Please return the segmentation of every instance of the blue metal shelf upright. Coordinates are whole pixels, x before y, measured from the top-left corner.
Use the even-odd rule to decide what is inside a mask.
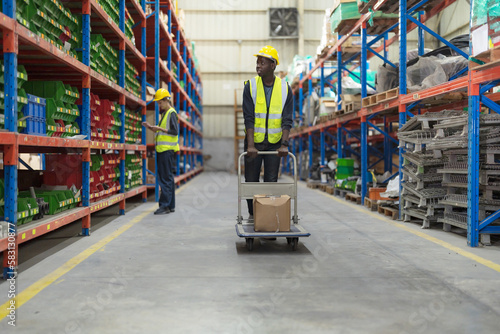
[[[185,182],[203,170],[203,162],[202,151],[203,147],[202,122],[203,107],[202,102],[202,87],[201,78],[195,66],[194,58],[188,41],[184,34],[175,12],[175,7],[172,1],[162,1],[157,0],[145,2],[151,6],[152,11],[148,16],[148,30],[146,43],[148,76],[148,81],[155,85],[147,84],[156,90],[162,87],[162,82],[166,83],[173,97],[174,107],[179,114],[180,128],[180,152],[177,156],[177,164],[175,182],[177,186]],[[155,112],[155,120],[159,120],[159,111],[157,103],[153,103]],[[159,197],[159,186],[157,181],[154,186],[157,201]],[[154,144],[149,143],[148,148],[154,151]],[[167,22],[161,21],[161,14],[165,16]],[[183,118],[180,111],[185,111],[187,117]],[[155,156],[155,170],[156,168],[156,154]],[[149,100],[148,105],[152,106]]]
[[[4,155],[4,173],[5,193],[4,220],[10,223],[9,231],[16,234],[16,249],[19,244],[33,239],[78,220],[82,220],[82,235],[90,235],[91,226],[90,221],[92,213],[116,204],[120,204],[120,213],[124,213],[126,199],[141,194],[145,200],[147,188],[143,185],[125,192],[124,177],[120,179],[120,193],[114,194],[107,192],[103,200],[92,202],[90,194],[90,170],[91,152],[105,153],[106,150],[118,154],[121,159],[121,175],[125,174],[124,159],[126,151],[140,152],[145,159],[146,145],[142,144],[124,144],[125,122],[120,125],[121,143],[114,143],[90,140],[91,127],[90,114],[91,93],[113,101],[118,101],[122,108],[126,105],[132,109],[146,113],[145,90],[146,66],[145,49],[144,44],[140,52],[125,35],[125,15],[126,9],[141,28],[136,34],[136,38],[145,40],[146,27],[145,0],[141,0],[141,4],[133,0],[119,0],[119,23],[115,23],[96,0],[74,1],[62,1],[62,5],[72,13],[81,17],[81,31],[71,31],[82,43],[82,56],[82,61],[72,54],[43,35],[29,30],[26,21],[21,24],[15,20],[22,20],[16,16],[16,0],[4,0],[0,20],[3,48],[5,100],[5,131],[0,132],[0,148]],[[18,226],[17,193],[19,183],[17,166],[20,161],[19,152],[34,153],[57,153],[63,156],[71,154],[82,168],[82,205],[72,209]],[[44,80],[57,80],[76,88],[81,92],[81,134],[87,137],[83,139],[75,139],[52,137],[18,133],[17,74],[18,64],[25,67],[30,81]],[[102,34],[115,47],[119,49],[119,75],[117,84],[90,68],[90,31]],[[124,84],[125,58],[139,71],[143,85],[141,89],[142,99],[127,91]],[[13,276],[16,269],[18,256],[16,251],[14,270],[7,263],[8,238],[0,238],[0,251],[4,253],[3,271],[4,279]]]

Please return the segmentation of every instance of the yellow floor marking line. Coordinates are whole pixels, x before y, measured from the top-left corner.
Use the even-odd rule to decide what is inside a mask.
[[[142,213],[126,224],[103,239],[88,248],[68,261],[60,267],[36,282],[21,292],[14,298],[16,307],[18,309],[44,289],[46,288],[86,259],[96,252],[100,250],[113,240],[139,222],[145,217],[156,209],[156,207],[152,207],[152,208]],[[10,311],[8,308],[11,304],[11,300],[9,300],[0,306],[0,321],[4,319],[9,315]],[[180,193],[186,186],[186,184],[176,190],[176,194]]]
[[[363,213],[402,229],[427,240],[457,253],[461,255],[485,266],[498,272],[500,272],[500,265],[494,262],[481,257],[463,249],[435,237],[429,235],[421,231],[415,230],[405,224],[390,220],[378,214],[376,214],[370,211],[364,210],[364,207],[359,206],[331,195],[323,192],[318,192],[325,196],[335,200],[343,205],[348,205],[357,210]]]

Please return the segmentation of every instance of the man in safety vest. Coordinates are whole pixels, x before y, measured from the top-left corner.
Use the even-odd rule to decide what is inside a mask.
[[[264,46],[257,54],[256,71],[258,75],[245,83],[243,95],[243,110],[246,135],[244,146],[247,155],[245,159],[245,182],[259,182],[261,167],[264,161],[264,182],[277,182],[281,157],[288,156],[288,141],[290,129],[292,125],[293,103],[293,96],[291,88],[285,81],[274,75],[274,71],[279,63],[279,58],[277,50],[271,46]],[[247,200],[250,219],[253,219],[253,200]],[[278,151],[278,155],[257,155],[257,151]]]
[[[176,154],[179,150],[178,137],[179,130],[178,125],[178,118],[177,113],[172,106],[170,93],[165,89],[158,89],[155,94],[154,101],[158,102],[160,109],[160,121],[158,126],[153,126],[146,122],[142,123],[145,127],[155,133],[155,142],[157,162],[157,179],[161,189],[161,194],[159,200],[159,209],[154,212],[155,215],[171,213],[175,211],[175,186],[173,170],[174,170],[174,159]]]

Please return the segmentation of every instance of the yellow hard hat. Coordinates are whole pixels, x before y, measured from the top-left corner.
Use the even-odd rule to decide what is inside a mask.
[[[264,47],[256,54],[254,56],[258,57],[259,56],[265,57],[270,59],[274,59],[276,62],[278,66],[279,64],[279,56],[277,50],[273,47],[268,45]]]
[[[158,101],[171,96],[168,90],[163,88],[161,88],[156,91],[155,96],[153,101]]]

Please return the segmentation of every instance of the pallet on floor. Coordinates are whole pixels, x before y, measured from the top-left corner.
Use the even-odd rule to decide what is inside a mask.
[[[326,186],[326,191],[327,193],[332,195],[334,194],[334,190],[335,188],[333,186],[329,185]]]
[[[364,202],[364,206],[368,208],[372,211],[377,211],[378,205],[378,200],[371,199],[367,197],[365,197]]]
[[[378,206],[378,213],[379,213],[392,218],[392,220],[397,220],[399,216],[399,209],[390,207]]]
[[[318,188],[321,184],[322,183],[318,180],[308,180],[307,183],[307,187],[313,189],[314,189]]]
[[[361,196],[353,193],[349,193],[345,195],[345,199],[348,201],[355,202],[357,204],[361,204]]]
[[[352,191],[344,189],[336,188],[334,188],[334,195],[340,197],[345,198],[346,195],[350,193],[352,193]]]

